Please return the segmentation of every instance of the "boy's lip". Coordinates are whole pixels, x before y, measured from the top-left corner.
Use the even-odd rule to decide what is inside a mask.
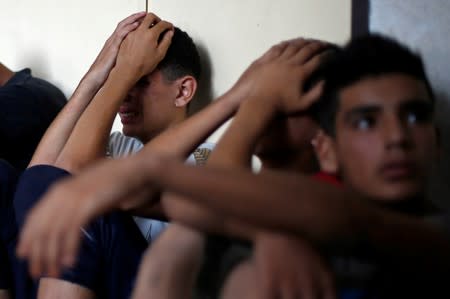
[[[416,164],[412,161],[407,159],[397,159],[399,160],[394,160],[384,163],[380,170],[380,171],[384,178],[390,181],[397,181],[410,179],[415,177],[417,172],[417,168]]]
[[[123,125],[131,124],[131,123],[135,122],[138,115],[137,111],[134,109],[133,109],[128,105],[122,105],[119,109],[119,116]]]

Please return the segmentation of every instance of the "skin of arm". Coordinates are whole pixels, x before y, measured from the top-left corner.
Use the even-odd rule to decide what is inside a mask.
[[[121,103],[129,91],[142,76],[153,71],[164,56],[169,46],[173,32],[172,24],[160,20],[155,14],[148,14],[137,29],[127,35],[121,44],[115,64],[102,88],[97,92],[94,98],[79,118],[56,161],[56,166],[63,168],[71,172],[76,172],[93,161],[104,156],[109,134],[114,118]],[[158,42],[159,37],[167,30],[162,39]],[[155,24],[151,29],[149,24]]]
[[[39,164],[55,165],[56,162],[71,134],[77,122],[95,95],[105,82],[111,70],[114,66],[119,48],[123,40],[129,32],[136,29],[140,21],[146,14],[141,12],[132,15],[120,22],[110,38],[106,41],[104,46],[89,70],[82,79],[71,98],[49,127],[38,146],[29,165],[29,167]]]
[[[39,287],[38,291],[37,298],[52,298],[57,299],[61,298],[72,299],[94,299],[95,295],[93,291],[81,286],[70,282],[52,278],[42,278],[39,283]]]
[[[242,94],[239,90],[234,89],[228,92],[203,109],[179,124],[168,128],[145,145],[143,149],[133,157],[137,160],[144,161],[150,156],[158,153],[163,154],[166,158],[170,157],[178,161],[182,161],[210,135],[215,130],[233,115],[245,97]],[[154,217],[156,212],[157,215],[165,214],[162,208],[159,204],[155,206],[155,203],[159,201],[160,193],[158,188],[153,188],[152,184],[142,185],[136,188],[141,190],[142,194],[131,195],[127,190],[128,179],[133,180],[127,176],[120,179],[116,178],[112,178],[123,187],[122,194],[116,197],[111,197],[109,203],[105,202],[106,206],[98,207],[98,213],[101,214],[113,208],[120,208],[123,210],[129,210],[134,214]],[[114,170],[120,172],[120,166]]]
[[[181,298],[189,298],[188,294],[192,294],[192,288],[198,271],[202,262],[204,239],[202,234],[189,228],[173,222],[158,238],[147,251],[142,260],[134,291],[132,297],[134,299],[148,298],[148,294],[152,294],[153,297],[158,298],[172,299]]]

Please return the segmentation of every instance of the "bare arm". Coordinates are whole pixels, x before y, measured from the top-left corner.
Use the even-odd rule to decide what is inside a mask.
[[[49,278],[40,279],[38,292],[37,299],[57,299],[61,298],[70,299],[91,299],[95,298],[94,292],[86,288],[76,284],[70,282],[57,279]]]
[[[433,271],[446,271],[450,269],[450,244],[447,236],[434,227],[425,223],[420,219],[385,210],[377,207],[352,192],[319,182],[299,174],[285,174],[273,171],[267,171],[263,174],[255,175],[245,170],[199,169],[167,161],[164,165],[165,172],[157,177],[162,187],[187,196],[192,201],[237,218],[259,227],[291,233],[303,236],[317,244],[338,248],[344,251],[362,242],[381,256],[396,258],[398,263],[406,264],[415,261],[414,265],[429,273]],[[196,223],[196,219],[184,219],[184,223]],[[173,170],[177,175],[176,179],[169,175]],[[154,161],[157,165],[161,161]]]
[[[137,299],[148,298],[149,294],[157,298],[191,298],[186,294],[191,294],[196,277],[202,262],[204,247],[204,239],[202,234],[186,227],[173,223],[163,232],[147,251],[142,261],[132,298]]]
[[[106,80],[111,70],[115,64],[116,58],[120,45],[127,34],[138,26],[138,20],[143,17],[146,13],[138,13],[130,16],[119,23],[115,31],[106,42],[98,56],[88,71],[80,82],[74,93],[68,102],[52,123],[41,140],[28,167],[39,164],[47,164],[54,165],[70,136],[77,122],[89,104]]]

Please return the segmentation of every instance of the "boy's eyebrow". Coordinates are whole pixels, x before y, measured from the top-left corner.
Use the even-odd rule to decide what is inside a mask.
[[[382,108],[380,106],[376,105],[365,105],[361,106],[355,107],[345,113],[344,118],[347,121],[352,119],[356,116],[367,114],[377,113],[377,112],[381,111]]]
[[[400,107],[401,109],[416,108],[425,109],[429,111],[433,110],[433,106],[432,101],[421,98],[413,98],[403,102]]]

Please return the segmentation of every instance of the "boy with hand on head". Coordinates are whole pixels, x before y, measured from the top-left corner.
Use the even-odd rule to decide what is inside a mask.
[[[106,81],[85,110],[77,108],[81,115],[71,116],[70,111],[65,111],[69,116],[59,118],[60,124],[55,123],[52,130],[48,131],[40,149],[36,153],[33,165],[44,163],[48,158],[54,167],[37,166],[29,169],[27,177],[23,177],[18,190],[25,190],[27,185],[36,185],[36,176],[45,177],[44,182],[38,182],[40,190],[30,196],[20,196],[35,202],[51,184],[65,175],[67,170],[77,171],[103,155],[108,132],[111,126],[114,112],[119,109],[126,134],[137,137],[146,144],[137,156],[146,158],[156,153],[162,153],[176,160],[183,160],[199,146],[208,135],[233,115],[243,98],[238,92],[222,97],[203,110],[186,120],[187,105],[195,93],[199,72],[198,55],[190,39],[185,33],[175,27],[170,46],[163,60],[158,63],[154,59],[160,59],[172,29],[165,33],[167,23],[161,21],[150,13],[136,30],[128,34],[124,41],[112,52],[115,56],[110,55],[114,62]],[[70,264],[69,271],[64,271],[62,279],[41,278],[41,290],[55,290],[54,283],[64,284],[61,280],[74,281],[84,289],[94,290],[104,283],[110,286],[111,296],[120,297],[130,291],[137,263],[147,244],[143,242],[128,214],[116,213],[96,220],[89,228],[83,229],[84,235],[81,252],[78,259],[65,259],[66,264]],[[136,195],[144,196],[147,201],[142,204],[130,205],[122,209],[141,215],[162,215],[158,206],[160,189],[149,187],[145,191],[135,190],[130,195],[131,199]],[[31,259],[31,268],[35,276],[45,272],[54,278],[58,275],[59,269],[54,263],[58,261],[58,254],[47,255],[37,247],[32,247],[40,257],[47,258],[53,266],[43,269],[40,262]],[[127,271],[123,271],[123,258],[114,257],[111,266],[121,270],[107,271],[105,282],[97,282],[95,278],[104,276],[94,271],[104,271],[102,267],[95,267],[96,263],[108,259],[111,252],[104,252],[104,247],[111,248],[127,259]],[[89,183],[90,187],[100,186],[103,182],[107,182],[122,173],[114,170],[103,177],[98,177]],[[64,238],[64,217],[46,223],[58,233],[59,237]],[[61,142],[61,148],[53,153],[48,141],[54,139],[59,142],[66,131],[71,135]],[[71,213],[83,212],[81,197],[77,196]],[[193,155],[203,161],[210,149],[203,147]],[[69,130],[62,131],[64,123],[69,122],[70,118]],[[52,208],[61,212],[59,203],[55,203]],[[110,240],[110,244],[96,246],[104,240]],[[106,190],[114,190],[114,185],[107,184]],[[85,186],[81,191],[89,192],[89,187]],[[50,177],[42,176],[43,172],[48,172]],[[29,206],[24,209],[18,207],[19,211],[28,210]],[[157,43],[162,33],[163,39]],[[66,283],[66,288],[74,287]],[[132,177],[139,178],[134,172]],[[47,213],[46,219],[51,220]],[[113,291],[120,289],[124,292]]]
[[[46,133],[37,150],[27,170],[21,177],[16,194],[15,207],[20,227],[23,223],[28,211],[51,184],[72,172],[76,173],[94,161],[104,156],[109,134],[115,114],[119,109],[126,134],[137,137],[143,142],[150,141],[163,130],[171,128],[167,134],[153,143],[152,147],[180,159],[189,155],[203,140],[208,134],[228,118],[234,108],[232,103],[220,103],[200,120],[193,120],[190,126],[183,131],[178,129],[178,125],[187,117],[187,105],[194,95],[200,71],[199,57],[194,44],[186,33],[161,20],[153,14],[137,13],[122,21],[104,47],[89,71],[81,81],[71,100]],[[62,293],[67,298],[86,298],[95,297],[126,298],[130,292],[141,253],[146,249],[147,243],[129,214],[116,213],[100,219],[84,230],[83,248],[74,266],[57,279],[44,277],[39,280],[39,297],[52,298]],[[30,263],[31,272],[36,276],[41,273],[39,264]],[[49,268],[48,275],[55,277],[58,271]],[[155,191],[147,194],[156,200],[159,193]]]

